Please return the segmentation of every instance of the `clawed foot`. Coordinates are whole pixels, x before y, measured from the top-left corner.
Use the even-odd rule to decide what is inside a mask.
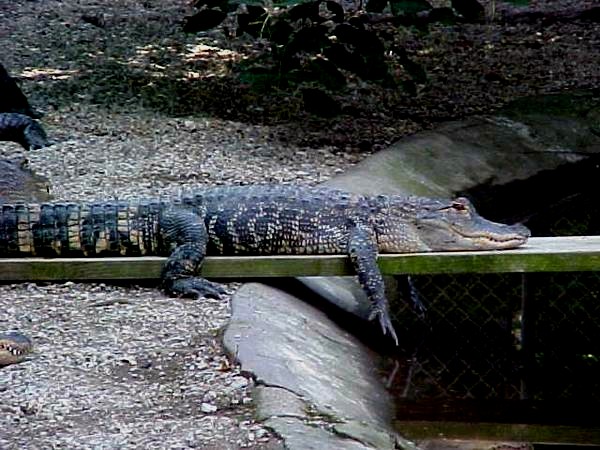
[[[392,337],[397,347],[399,343],[397,335],[393,326],[386,306],[374,306],[371,311],[369,316],[369,320],[373,320],[378,319],[384,335],[388,334]]]
[[[201,278],[182,278],[165,282],[165,290],[168,294],[179,297],[196,298],[202,297],[220,299],[222,295],[227,293],[225,289],[220,285]]]

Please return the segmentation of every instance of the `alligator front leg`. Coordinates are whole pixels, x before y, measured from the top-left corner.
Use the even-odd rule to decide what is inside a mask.
[[[390,318],[388,308],[388,303],[385,294],[385,287],[381,273],[377,264],[377,247],[372,238],[367,228],[360,225],[355,225],[350,231],[348,246],[348,252],[358,277],[359,282],[371,303],[371,311],[369,319],[372,320],[377,317],[385,335],[388,331],[398,346],[398,339]]]
[[[27,150],[35,150],[45,147],[49,145],[46,134],[41,125],[30,117],[22,114],[12,113],[0,113],[0,141],[13,141],[18,143]]]
[[[166,243],[174,243],[176,247],[169,257],[162,271],[162,280],[165,291],[171,295],[183,297],[207,297],[218,298],[226,292],[222,287],[205,279],[196,276],[201,266],[205,256],[208,239],[207,231],[204,222],[200,216],[192,211],[183,209],[173,209],[163,213],[160,223],[160,230]]]

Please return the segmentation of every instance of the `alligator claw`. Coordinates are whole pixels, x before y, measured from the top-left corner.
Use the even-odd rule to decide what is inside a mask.
[[[421,299],[421,297],[411,277],[407,275],[406,280],[407,284],[412,308],[420,319],[424,319],[427,311],[427,308]]]
[[[384,335],[389,334],[394,341],[397,347],[399,344],[398,337],[392,324],[387,308],[383,307],[374,307],[371,312],[369,316],[369,320],[373,320],[378,319]]]
[[[201,278],[181,278],[169,282],[165,290],[171,295],[190,298],[202,298],[200,297],[220,299],[222,295],[226,294],[226,290],[220,285]]]

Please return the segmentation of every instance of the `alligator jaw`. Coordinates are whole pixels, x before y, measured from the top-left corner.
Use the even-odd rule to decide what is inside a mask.
[[[482,251],[512,249],[525,244],[530,236],[530,232],[526,227],[519,224],[515,225],[506,225],[480,219],[467,226],[463,226],[442,221],[423,223],[419,230],[419,237],[428,251]]]
[[[453,241],[459,247],[464,250],[498,250],[516,248],[526,243],[531,234],[528,228],[519,224],[511,225],[496,224],[492,222],[487,223],[492,224],[499,228],[498,233],[488,229],[484,231],[469,233],[462,229],[450,227],[451,233],[455,235],[457,239]]]
[[[30,353],[33,349],[33,346],[31,340],[20,333],[12,332],[10,333],[0,334],[0,367],[21,362],[25,359],[26,355]]]
[[[484,234],[476,236],[463,236],[464,239],[472,241],[475,247],[488,250],[492,250],[509,249],[521,246],[527,242],[529,235],[518,234],[510,235],[487,235]]]
[[[477,251],[511,249],[524,244],[531,234],[528,228],[520,224],[510,225],[494,222],[486,219],[479,215],[474,207],[468,199],[460,197],[452,201],[430,199],[422,200],[415,212],[415,216],[413,225],[417,239],[427,251]]]

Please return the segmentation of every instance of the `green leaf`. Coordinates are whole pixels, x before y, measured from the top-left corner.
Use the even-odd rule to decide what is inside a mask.
[[[506,2],[515,6],[528,6],[530,2],[529,0],[505,0]]]
[[[291,55],[301,52],[317,52],[331,44],[327,36],[328,29],[323,26],[312,26],[310,27],[304,27],[295,32],[292,36],[286,50]]]
[[[441,23],[445,25],[453,25],[457,23],[457,18],[453,12],[452,8],[446,7],[442,7],[438,8],[435,8],[430,11],[429,16],[429,22],[437,22]]]
[[[284,20],[278,20],[270,27],[269,32],[269,37],[271,41],[277,44],[284,45],[288,43],[290,39],[290,37],[294,31],[293,27]]]
[[[237,13],[237,21],[238,27],[236,33],[239,36],[246,33],[256,38],[264,35],[269,34],[271,22],[267,10],[261,6],[251,5],[246,5],[247,13]]]
[[[311,79],[317,82],[326,88],[333,91],[343,89],[346,84],[346,79],[333,62],[322,58],[316,58],[309,63],[307,69],[309,70]]]
[[[334,14],[332,21],[336,23],[342,23],[344,19],[344,10],[342,6],[338,3],[335,1],[331,0],[327,0],[326,2],[326,6],[329,11]]]
[[[370,30],[361,29],[345,23],[335,26],[334,34],[337,38],[338,42],[345,43],[351,45],[363,55],[383,55],[384,51],[384,46],[381,40],[375,32]]]
[[[369,12],[381,13],[384,10],[388,3],[388,0],[369,0],[366,6],[366,11]]]
[[[205,9],[192,16],[187,17],[183,27],[183,32],[193,33],[208,30],[217,26],[226,18],[227,14],[219,9]]]
[[[309,19],[314,22],[319,23],[323,21],[319,14],[319,6],[322,0],[317,0],[299,4],[291,8],[288,13],[291,21],[295,21],[300,20]]]
[[[420,12],[425,11],[431,10],[433,8],[431,4],[425,0],[390,0],[390,4],[391,10],[393,15],[397,16],[402,14],[409,15],[415,15]]]

